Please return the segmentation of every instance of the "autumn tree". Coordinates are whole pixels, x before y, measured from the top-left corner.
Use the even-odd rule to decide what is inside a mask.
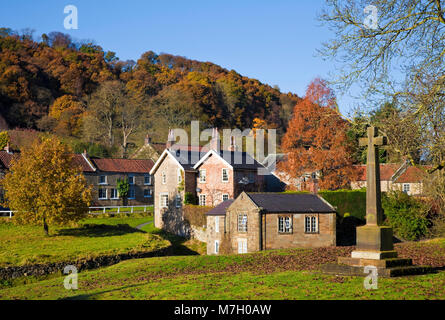
[[[55,102],[50,106],[49,117],[56,120],[55,123],[55,128],[53,129],[55,132],[63,135],[76,136],[80,135],[82,128],[82,120],[85,109],[84,104],[74,97],[69,95],[65,95],[53,101]]]
[[[289,123],[287,131],[282,140],[282,151],[288,154],[288,159],[280,164],[283,170],[293,178],[299,178],[304,174],[317,172],[321,174],[319,187],[326,189],[335,189],[346,187],[354,175],[349,141],[347,137],[348,122],[341,117],[336,108],[336,100],[333,93],[324,80],[316,79],[308,87],[305,98],[295,106],[293,116]]]
[[[22,150],[20,158],[12,163],[11,170],[5,177],[3,184],[6,191],[5,195],[8,205],[14,213],[14,221],[19,224],[42,224],[46,235],[50,234],[48,225],[64,225],[68,223],[77,221],[87,214],[91,199],[91,190],[82,174],[81,169],[74,164],[70,149],[64,145],[56,138],[49,138],[41,141],[36,141],[28,148]]]
[[[1,132],[0,133],[0,150],[3,150],[10,142],[10,137],[7,131],[3,131]]]

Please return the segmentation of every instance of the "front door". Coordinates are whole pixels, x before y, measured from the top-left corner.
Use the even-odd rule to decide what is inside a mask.
[[[241,254],[247,253],[247,239],[238,239],[238,253]]]

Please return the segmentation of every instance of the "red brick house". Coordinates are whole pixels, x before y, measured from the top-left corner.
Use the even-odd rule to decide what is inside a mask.
[[[207,254],[218,254],[222,241],[226,241],[231,253],[246,253],[265,250],[286,248],[336,246],[336,210],[327,202],[318,195],[312,194],[266,193],[250,193],[242,192],[236,199],[227,201],[219,205],[207,213]]]
[[[190,194],[198,200],[198,204],[204,206],[214,206],[225,200],[234,198],[244,191],[265,191],[265,177],[258,174],[258,169],[265,168],[246,152],[227,150],[219,150],[217,138],[217,133],[215,129],[210,150],[201,147],[181,146],[173,146],[171,136],[167,147],[149,173],[154,176],[155,186],[154,211],[154,223],[157,228],[163,228],[178,235],[189,236],[191,232],[183,222],[182,206],[185,195]]]

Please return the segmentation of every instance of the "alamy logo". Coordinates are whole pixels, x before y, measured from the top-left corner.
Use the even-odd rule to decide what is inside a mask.
[[[364,8],[364,13],[369,15],[364,18],[364,24],[367,29],[371,29],[376,30],[378,27],[378,10],[376,6],[372,5],[369,5]]]
[[[378,289],[378,272],[377,267],[373,266],[365,266],[364,269],[364,273],[369,275],[365,277],[364,281],[364,285],[365,289],[370,290],[374,290]]]
[[[67,30],[73,30],[71,29],[77,30],[78,28],[78,10],[76,6],[72,5],[66,5],[64,9],[64,13],[69,15],[65,17],[64,22],[64,28]]]
[[[70,290],[77,290],[78,288],[78,272],[76,267],[72,265],[69,265],[64,268],[64,274],[69,274],[65,277],[64,281],[64,285],[65,289]]]

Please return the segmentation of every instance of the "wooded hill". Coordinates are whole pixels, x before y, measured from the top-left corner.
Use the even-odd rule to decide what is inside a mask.
[[[52,113],[59,115],[51,118],[52,124],[48,125],[48,116],[55,101],[59,101],[57,108],[63,105],[77,106],[69,114],[69,119],[77,118],[81,119],[87,110],[90,97],[102,83],[113,80],[120,80],[132,98],[143,110],[144,124],[142,128],[138,128],[142,134],[150,133],[157,141],[164,141],[169,127],[187,127],[191,120],[200,120],[205,127],[236,128],[251,128],[255,118],[265,120],[266,127],[279,129],[279,134],[284,132],[295,105],[301,98],[291,93],[283,94],[278,89],[262,83],[257,80],[242,76],[233,70],[228,70],[209,62],[202,62],[168,54],[157,54],[151,51],[144,53],[137,62],[131,61],[119,61],[114,52],[105,51],[99,46],[92,43],[74,43],[69,35],[56,32],[41,35],[41,41],[35,41],[32,34],[18,34],[10,29],[2,28],[0,32],[0,105],[1,113],[12,129],[16,127],[51,131],[58,127],[57,121],[68,121],[60,116],[60,110]],[[83,139],[80,120],[77,129],[69,128],[58,133]]]

